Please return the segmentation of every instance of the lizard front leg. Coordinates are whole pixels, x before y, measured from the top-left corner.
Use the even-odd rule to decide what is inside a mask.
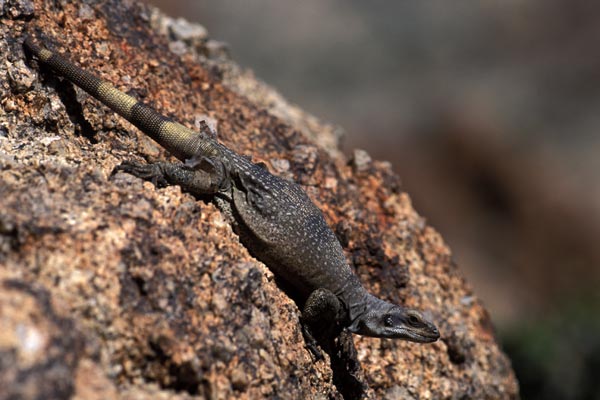
[[[342,324],[346,315],[346,310],[341,301],[331,291],[324,289],[318,289],[312,292],[305,304],[301,320],[303,332],[307,347],[317,360],[323,358],[322,354],[317,347],[318,339],[326,347],[322,348],[330,355],[330,360],[334,382],[345,398],[364,398],[367,385],[357,357],[357,352],[350,332],[344,330]]]
[[[163,187],[169,185],[179,185],[183,190],[195,195],[214,194],[221,191],[227,187],[228,181],[224,168],[218,168],[212,163],[194,165],[190,165],[182,163],[172,163],[162,162],[146,164],[128,161],[118,166],[113,170],[113,174],[120,172],[125,172],[151,182],[159,187]]]
[[[326,289],[320,288],[312,292],[308,298],[304,306],[301,319],[302,330],[306,346],[317,359],[322,359],[323,357],[316,345],[324,340],[329,349],[335,338],[341,331],[341,322],[344,311],[342,304],[334,293]]]

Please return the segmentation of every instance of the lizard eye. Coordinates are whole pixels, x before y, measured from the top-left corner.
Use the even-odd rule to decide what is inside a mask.
[[[384,317],[384,322],[385,326],[390,327],[394,326],[394,322],[392,316],[388,315]]]
[[[413,315],[409,315],[408,318],[408,323],[413,326],[419,326],[421,323],[420,319],[417,317]]]

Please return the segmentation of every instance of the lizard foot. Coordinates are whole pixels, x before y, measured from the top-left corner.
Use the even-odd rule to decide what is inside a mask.
[[[112,172],[112,176],[118,172],[124,172],[151,182],[156,186],[163,187],[169,185],[159,164],[143,164],[131,161],[126,161],[115,167]]]
[[[310,329],[306,324],[302,324],[302,332],[305,342],[305,346],[310,352],[314,358],[314,361],[324,360],[323,352],[320,349],[317,341],[314,337]]]
[[[332,341],[336,337],[339,332],[339,322],[342,318],[343,309],[341,304],[337,297],[331,291],[321,288],[312,292],[304,305],[301,319],[302,325],[302,329],[306,344],[306,346],[317,359],[322,359],[324,355],[317,349],[317,343],[326,352],[330,354]]]

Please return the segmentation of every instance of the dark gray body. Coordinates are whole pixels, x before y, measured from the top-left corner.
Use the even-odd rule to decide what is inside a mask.
[[[336,295],[344,304],[346,308],[359,308],[368,294],[347,263],[342,247],[337,238],[327,224],[322,213],[314,204],[303,189],[296,184],[273,175],[264,168],[222,147],[225,154],[232,159],[232,186],[217,196],[217,205],[223,209],[231,208],[234,215],[234,224],[239,231],[242,241],[256,257],[263,261],[280,278],[287,282],[302,296],[306,299],[315,289],[324,288]]]
[[[150,180],[159,185],[176,184],[192,194],[201,195],[210,194],[220,209],[229,217],[242,242],[254,256],[265,263],[279,279],[285,281],[305,300],[302,317],[305,336],[310,347],[313,341],[312,332],[331,329],[335,333],[344,328],[355,333],[377,337],[397,338],[424,343],[432,342],[440,338],[436,327],[418,312],[378,299],[366,291],[348,265],[341,245],[325,221],[322,214],[299,185],[273,175],[262,166],[251,162],[218,142],[206,124],[200,132],[196,132],[161,115],[57,54],[35,44],[30,37],[24,42],[26,49],[57,72],[85,90],[135,125],[183,162],[144,164],[126,162],[115,169]]]

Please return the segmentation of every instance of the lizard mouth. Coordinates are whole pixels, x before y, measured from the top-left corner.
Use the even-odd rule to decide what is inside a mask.
[[[440,337],[440,333],[436,327],[430,327],[429,329],[416,331],[417,330],[407,330],[404,332],[403,339],[411,341],[421,343],[431,343],[437,341]]]

